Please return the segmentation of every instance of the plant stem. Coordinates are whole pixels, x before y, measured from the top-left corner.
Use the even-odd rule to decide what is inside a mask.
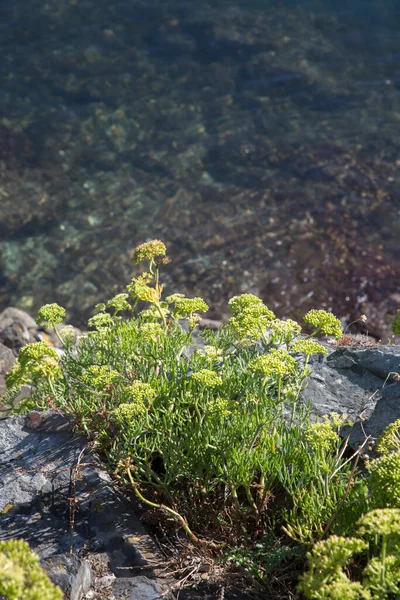
[[[133,478],[130,468],[127,468],[126,471],[131,484],[134,491],[138,498],[143,502],[151,507],[160,509],[164,510],[172,515],[180,521],[186,533],[191,540],[196,543],[198,539],[189,527],[184,517],[172,509],[162,504],[159,504],[152,502],[144,497],[139,490]]]

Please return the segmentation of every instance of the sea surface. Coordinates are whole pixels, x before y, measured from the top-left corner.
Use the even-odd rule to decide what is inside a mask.
[[[209,318],[226,317],[228,298],[247,291],[259,295],[278,316],[300,318],[310,308],[327,308],[349,323],[366,313],[365,331],[387,341],[393,316],[400,305],[400,3],[396,0],[197,0],[0,0],[0,310],[12,304],[33,313],[45,302],[58,302],[67,308],[69,322],[82,326],[96,304],[121,291],[138,270],[131,261],[135,245],[156,237],[166,242],[171,260],[163,275],[165,292],[201,296],[210,304]]]

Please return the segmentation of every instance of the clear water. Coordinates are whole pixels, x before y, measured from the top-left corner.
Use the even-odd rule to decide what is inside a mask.
[[[4,2],[0,4],[0,308],[13,304],[34,313],[43,302],[56,301],[66,306],[71,321],[81,325],[95,304],[120,291],[133,274],[132,251],[139,242],[156,237],[166,241],[172,261],[164,276],[166,291],[202,295],[211,306],[209,317],[223,317],[228,297],[247,291],[258,294],[278,315],[298,318],[311,307],[330,309],[348,321],[367,313],[369,333],[387,337],[391,320],[400,303],[400,210],[398,173],[400,162],[400,5],[396,0],[318,1],[216,0],[212,2],[120,0],[24,0]]]

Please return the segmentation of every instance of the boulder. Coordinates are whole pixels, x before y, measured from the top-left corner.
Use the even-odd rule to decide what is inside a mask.
[[[37,341],[36,336],[38,327],[34,319],[27,313],[17,308],[9,307],[0,313],[0,342],[12,350],[16,354],[18,354],[19,349],[26,344]]]
[[[345,413],[352,419],[357,420],[350,437],[350,444],[355,450],[369,434],[374,442],[382,431],[391,423],[400,417],[400,346],[383,346],[377,345],[373,347],[339,347],[324,356],[318,355],[310,359],[311,374],[302,393],[302,401],[310,403],[311,416],[319,418],[332,412]],[[343,429],[346,436],[350,429]]]

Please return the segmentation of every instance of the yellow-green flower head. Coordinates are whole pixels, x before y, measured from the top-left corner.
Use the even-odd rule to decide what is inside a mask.
[[[249,338],[254,341],[256,341],[260,338],[261,334],[270,324],[269,316],[264,314],[259,314],[258,308],[256,311],[245,310],[235,316],[231,317],[228,322],[228,327],[234,331],[239,340],[246,340]]]
[[[187,298],[179,298],[175,300],[174,313],[175,318],[181,318],[190,317],[197,311],[206,312],[210,309],[203,299],[199,297],[196,297],[191,299]]]
[[[318,310],[312,309],[305,315],[304,320],[306,323],[316,328],[317,332],[321,332],[327,335],[333,335],[336,339],[340,339],[342,336],[341,324],[339,320],[331,313],[327,312],[323,310]]]
[[[332,412],[328,417],[324,417],[325,419],[329,419],[333,427],[337,430],[338,430],[344,425],[351,425],[353,424],[351,420],[349,419],[348,415],[344,413],[340,414],[335,412]]]
[[[51,582],[44,570],[39,566],[39,557],[31,551],[27,542],[21,539],[13,539],[0,542],[0,597],[9,600],[62,600],[64,596],[61,590]]]
[[[214,388],[222,384],[222,380],[221,376],[214,371],[209,369],[204,369],[192,374],[192,379],[198,382],[207,388]]]
[[[289,337],[293,338],[297,336],[301,333],[301,326],[296,322],[290,319],[284,320],[275,319],[268,325],[269,329],[276,334],[281,335],[285,338]]]
[[[161,295],[161,286],[156,287],[158,288],[153,288],[148,285],[148,274],[144,274],[136,278],[133,278],[131,282],[127,287],[127,289],[131,294],[135,298],[139,300],[151,303],[156,303],[160,301]]]
[[[205,356],[211,360],[220,360],[223,356],[223,351],[211,345],[207,345],[203,348],[203,352]]]
[[[307,552],[307,557],[311,565],[315,571],[329,567],[338,569],[345,566],[347,562],[355,553],[359,553],[368,548],[368,545],[365,541],[357,538],[347,537],[343,537],[335,535],[331,535],[325,540],[317,542],[314,546],[311,552]]]
[[[274,319],[275,317],[274,313],[267,308],[263,303],[261,299],[254,295],[249,293],[246,293],[241,295],[233,297],[229,300],[228,305],[232,313],[237,315],[244,311],[254,314],[256,316],[264,315],[270,320]]]
[[[69,325],[67,325],[58,331],[59,334],[63,341],[68,341],[66,340],[75,341],[77,337],[77,334],[73,326]]]
[[[382,455],[386,455],[395,452],[400,452],[400,418],[389,425],[384,431],[378,439],[377,445],[377,449]]]
[[[52,358],[58,362],[59,358],[57,353],[55,349],[50,346],[44,341],[26,345],[20,351],[18,359],[21,365],[24,365],[33,361],[39,361],[45,358]]]
[[[292,352],[297,353],[303,353],[307,356],[314,354],[327,354],[327,349],[323,346],[315,341],[309,340],[299,340],[293,344],[292,348]]]
[[[384,507],[400,508],[400,452],[383,456],[377,459],[371,460],[365,464],[370,472],[369,483],[372,491],[373,497],[377,504]]]
[[[325,581],[321,575],[318,579],[314,577],[314,584],[308,593],[306,589],[299,586],[298,590],[304,592],[308,598],[318,598],[330,600],[373,600],[369,590],[365,588],[362,582],[350,580],[348,576],[342,571],[338,574]]]
[[[57,324],[62,323],[65,317],[66,313],[64,308],[55,303],[43,305],[39,310],[36,319],[37,324],[42,324],[46,327],[53,327]]]
[[[218,418],[224,418],[228,417],[231,413],[229,401],[225,398],[220,397],[210,400],[208,407],[209,412],[211,416]]]
[[[56,351],[45,342],[44,341],[27,345],[21,348],[16,365],[11,370],[6,376],[7,387],[19,386],[25,383],[30,383],[35,384],[42,379],[55,380],[61,373],[59,362],[59,357]]]
[[[398,310],[395,318],[392,325],[392,330],[394,334],[400,334],[400,310]]]
[[[122,403],[113,411],[113,415],[116,421],[121,425],[128,424],[136,421],[142,418],[146,413],[146,407],[143,400],[135,400],[135,402],[129,403]]]
[[[162,241],[158,240],[151,240],[153,241],[146,242],[136,247],[134,254],[134,261],[136,264],[146,259],[152,260],[157,257],[166,255],[166,246]]]
[[[111,368],[107,365],[92,365],[87,367],[81,377],[82,382],[90,388],[94,388],[100,391],[103,391],[105,387],[117,383],[121,380],[121,375],[116,371]]]
[[[120,293],[115,296],[108,301],[106,306],[114,308],[115,313],[116,313],[127,310],[131,310],[131,306],[127,300],[129,296],[127,293]]]
[[[150,384],[139,380],[135,380],[128,386],[124,390],[132,400],[137,401],[143,401],[145,400],[150,403],[156,396],[156,392]]]
[[[107,329],[113,325],[114,321],[110,314],[102,312],[95,315],[88,320],[88,326],[97,329],[98,331],[102,331]]]
[[[146,342],[156,341],[165,334],[165,330],[163,328],[159,323],[153,322],[148,322],[150,323],[145,323],[140,326],[139,331],[139,335],[142,340]]]
[[[333,450],[336,446],[339,440],[339,437],[328,417],[324,415],[324,421],[310,424],[307,427],[304,434],[306,440],[312,449],[316,450],[320,449],[328,451]]]
[[[251,362],[249,366],[252,371],[259,372],[265,377],[276,375],[280,377],[293,373],[297,365],[296,360],[284,349],[272,349],[269,354],[265,354],[258,357]]]
[[[357,523],[358,530],[361,535],[370,536],[381,535],[400,534],[400,508],[386,508],[384,509],[376,509],[369,512],[362,516]]]

